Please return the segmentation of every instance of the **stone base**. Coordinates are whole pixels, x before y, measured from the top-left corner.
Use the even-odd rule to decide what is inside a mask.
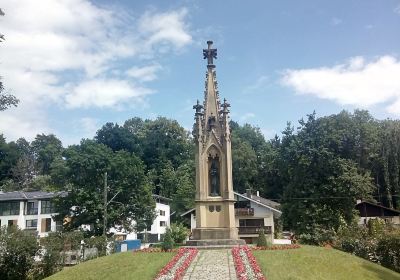
[[[238,236],[238,232],[237,228],[197,228],[193,229],[193,240],[235,240],[239,239]]]
[[[246,245],[246,244],[245,240],[239,239],[214,239],[210,240],[190,240],[186,241],[186,246],[189,247],[196,247],[200,249],[213,249],[230,248],[241,245]]]

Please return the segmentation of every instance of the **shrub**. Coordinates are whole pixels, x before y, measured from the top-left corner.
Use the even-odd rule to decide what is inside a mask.
[[[268,245],[265,234],[264,235],[264,230],[261,230],[259,233],[259,235],[257,241],[257,247],[267,247]]]
[[[299,239],[301,243],[306,244],[323,246],[324,245],[333,243],[336,235],[334,230],[332,229],[326,229],[318,227],[316,227],[312,233],[302,234],[299,235]]]
[[[368,234],[372,237],[377,237],[385,232],[385,222],[383,219],[377,218],[376,219],[372,219],[368,220],[368,225],[367,223],[368,230]]]
[[[379,239],[376,248],[376,254],[381,264],[382,265],[398,272],[400,272],[400,234],[388,234],[390,235],[383,236]]]
[[[171,228],[170,226],[172,238],[173,239],[175,243],[183,243],[186,239],[188,235],[188,231],[186,227],[182,224],[171,224]]]
[[[172,237],[171,229],[169,228],[168,227],[164,236],[164,239],[162,243],[162,249],[165,251],[173,249],[174,245],[174,241]]]
[[[28,273],[34,264],[34,258],[38,251],[39,247],[35,236],[27,232],[21,230],[16,227],[13,226],[9,227],[0,227],[0,279],[19,280],[27,279]]]

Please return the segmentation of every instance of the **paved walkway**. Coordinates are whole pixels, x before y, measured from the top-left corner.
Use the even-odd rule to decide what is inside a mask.
[[[231,254],[231,250],[223,249],[225,250],[200,250],[198,254],[189,267],[183,279],[184,280],[216,280],[214,279],[223,280],[237,280],[232,256]]]

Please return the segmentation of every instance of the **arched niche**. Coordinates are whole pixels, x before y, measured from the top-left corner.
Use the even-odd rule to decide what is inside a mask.
[[[217,196],[221,196],[221,165],[220,156],[221,154],[218,148],[213,145],[208,149],[207,156],[208,154],[208,188],[209,196],[215,197]]]

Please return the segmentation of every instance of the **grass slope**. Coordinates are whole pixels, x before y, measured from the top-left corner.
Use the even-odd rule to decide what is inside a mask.
[[[119,253],[85,262],[73,267],[66,268],[46,279],[49,280],[68,280],[72,279],[87,280],[115,279],[122,280],[134,279],[135,280],[144,280],[153,279],[159,271],[176,253],[139,253],[126,252],[124,253]]]
[[[322,279],[326,280],[330,279],[357,280],[400,280],[400,274],[376,264],[337,250],[311,246],[303,246],[299,249],[275,251],[253,251],[254,254],[264,274],[268,280],[298,280],[313,279],[317,280]]]

